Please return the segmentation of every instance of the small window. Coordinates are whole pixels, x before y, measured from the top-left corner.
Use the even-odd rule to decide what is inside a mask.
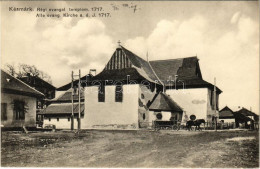
[[[157,113],[159,114],[156,114],[156,118],[159,120],[163,119],[162,118],[162,114],[161,113]]]
[[[196,118],[196,116],[195,115],[191,115],[190,118],[190,120],[195,120]]]
[[[41,101],[37,101],[37,109],[42,109],[42,105]]]
[[[123,86],[122,85],[118,85],[116,86],[115,95],[115,102],[122,102],[123,98]]]
[[[14,105],[14,119],[17,120],[25,120],[25,112],[26,110],[25,103],[24,101],[14,100],[13,107]]]
[[[144,112],[143,116],[143,120],[145,120],[146,116]]]
[[[59,118],[57,118],[57,121],[59,121]]]
[[[68,121],[70,121],[70,118],[68,118]]]
[[[51,121],[51,118],[49,118],[49,121]]]
[[[141,99],[144,99],[145,97],[143,93],[141,95]]]
[[[2,121],[6,121],[7,119],[7,103],[1,103],[1,119]]]
[[[99,86],[98,97],[98,102],[105,102],[105,88],[104,84],[103,84]]]

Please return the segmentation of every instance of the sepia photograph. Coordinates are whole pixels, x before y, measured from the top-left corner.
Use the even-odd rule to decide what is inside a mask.
[[[38,0],[26,1],[22,0],[12,1],[3,0],[1,4],[1,122],[1,167],[66,168],[259,168],[259,1],[138,1],[111,1],[107,0],[71,1],[42,1]]]

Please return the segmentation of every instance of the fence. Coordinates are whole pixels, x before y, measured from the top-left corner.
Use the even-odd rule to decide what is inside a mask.
[[[229,129],[233,129],[237,128],[244,129],[259,130],[259,123],[257,122],[251,125],[246,125],[243,123],[239,123],[239,126],[237,127],[235,122],[218,122],[217,125],[217,129],[220,130]],[[185,130],[186,128],[186,123],[182,123],[175,121],[177,122],[173,122],[170,124],[164,122],[166,121],[160,121],[162,122],[157,121],[157,126],[160,125],[165,129],[169,129],[173,128],[173,125],[177,125],[181,130]],[[151,121],[153,122],[139,122],[139,127],[142,128],[148,128],[152,129],[156,128],[155,121]],[[204,124],[202,123],[200,127],[203,129],[201,130],[214,130],[215,128],[215,123],[213,122],[207,122]],[[161,124],[161,123],[165,123],[166,124]]]

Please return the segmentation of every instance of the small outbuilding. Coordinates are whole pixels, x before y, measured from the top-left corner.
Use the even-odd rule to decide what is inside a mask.
[[[38,115],[42,116],[43,122],[43,126],[54,125],[58,129],[69,129],[71,128],[72,112],[72,95],[73,89],[69,89],[62,94],[57,98],[52,100],[50,105],[44,109]],[[74,123],[74,128],[78,127],[77,126],[77,121],[79,110],[79,100],[78,95],[73,95],[73,103]],[[81,116],[83,119],[84,115],[84,92],[81,92],[81,101],[80,108]]]
[[[150,116],[150,122],[157,121],[172,121],[175,123],[180,122],[182,121],[183,111],[181,107],[169,96],[166,94],[162,92],[157,95],[157,96],[150,106],[149,108]]]
[[[219,111],[219,117],[220,121],[224,122],[233,123],[231,122],[235,123],[235,119],[234,112],[227,106],[224,107],[224,108]]]

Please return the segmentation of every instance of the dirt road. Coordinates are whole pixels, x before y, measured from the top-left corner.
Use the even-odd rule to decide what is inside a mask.
[[[235,168],[250,167],[259,167],[259,145],[258,132],[254,131],[223,131],[219,132],[205,131],[200,132],[176,131],[161,131],[157,132],[151,131],[138,131],[83,131],[79,134],[67,131],[28,133],[30,134],[15,132],[2,132],[1,163],[3,167],[175,167],[222,167],[220,168],[229,167]]]

